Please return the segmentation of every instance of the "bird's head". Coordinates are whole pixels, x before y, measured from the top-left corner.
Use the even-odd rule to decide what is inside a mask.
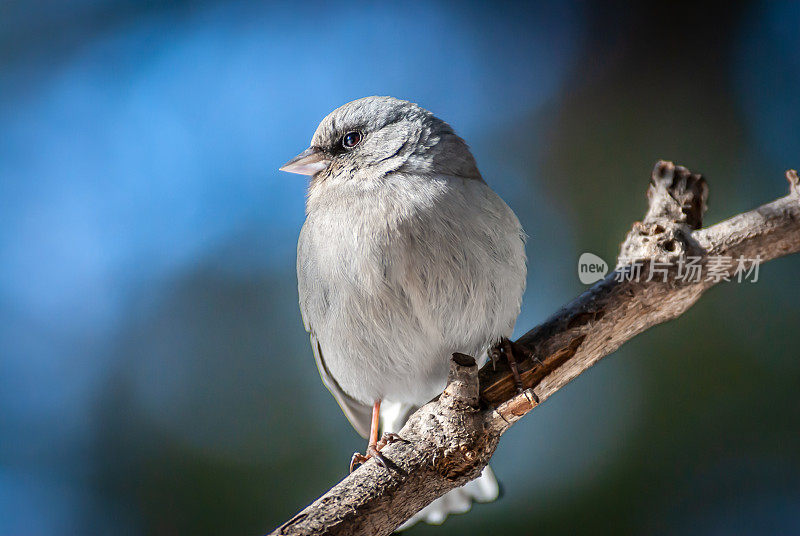
[[[311,176],[317,181],[324,181],[332,177],[342,181],[376,179],[393,172],[400,172],[427,175],[448,175],[481,180],[475,161],[465,142],[455,134],[449,125],[415,103],[388,97],[373,96],[355,100],[336,109],[323,119],[316,131],[308,149],[284,165],[280,170]]]

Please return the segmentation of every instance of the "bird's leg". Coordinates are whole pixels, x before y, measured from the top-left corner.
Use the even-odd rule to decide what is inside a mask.
[[[356,466],[364,463],[372,457],[375,457],[379,464],[386,467],[385,458],[378,452],[377,448],[380,408],[381,400],[376,400],[373,405],[372,417],[370,431],[368,446],[365,454],[358,453],[354,453],[351,459],[350,470],[352,473]]]
[[[358,453],[354,453],[350,465],[350,473],[354,470],[356,466],[362,464],[371,458],[375,458],[378,464],[385,468],[388,466],[388,461],[379,451],[387,445],[399,441],[405,441],[394,433],[384,433],[380,440],[378,440],[379,418],[381,401],[379,400],[374,403],[372,417],[368,447],[365,454]]]
[[[501,341],[505,355],[514,379],[516,389],[518,393],[523,391],[524,389],[520,374],[518,368],[518,364],[512,348],[510,340],[504,337]]]
[[[536,357],[534,353],[524,346],[511,341],[504,336],[497,345],[490,350],[489,355],[492,360],[494,365],[500,354],[504,354],[508,363],[514,379],[516,389],[518,393],[522,393],[524,388],[519,371],[517,358],[521,355],[523,359],[530,359],[541,364],[541,361]],[[532,392],[535,402],[539,402],[538,397]]]

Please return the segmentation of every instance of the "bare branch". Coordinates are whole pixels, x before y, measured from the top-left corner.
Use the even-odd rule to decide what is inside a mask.
[[[788,170],[789,195],[705,229],[700,229],[709,191],[704,178],[663,160],[655,166],[648,191],[649,209],[643,221],[635,223],[621,247],[617,269],[518,340],[538,357],[518,362],[525,391],[518,394],[507,366],[477,368],[471,357],[455,353],[445,393],[413,414],[399,434],[409,442],[392,444],[382,451],[394,466],[385,470],[371,460],[271,534],[314,535],[386,535],[437,497],[477,476],[488,462],[500,438],[511,425],[589,367],[644,330],[681,315],[712,285],[735,276],[738,269],[800,251],[800,182],[796,171]],[[679,277],[687,259],[696,257],[699,277],[689,280]],[[714,263],[715,258],[743,259],[744,265]],[[476,376],[481,384],[478,394]]]

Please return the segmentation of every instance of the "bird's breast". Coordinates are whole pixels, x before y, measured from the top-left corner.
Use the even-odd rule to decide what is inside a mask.
[[[381,192],[310,201],[309,213],[298,247],[298,275],[304,316],[320,340],[331,372],[349,394],[367,402],[374,396],[413,403],[427,400],[442,386],[451,352],[478,353],[494,338],[509,334],[518,311],[526,271],[518,222],[508,208],[484,185],[471,180],[471,184],[427,181],[416,188],[384,188]]]

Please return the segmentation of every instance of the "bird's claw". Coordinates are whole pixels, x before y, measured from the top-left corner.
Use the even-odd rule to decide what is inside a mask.
[[[366,452],[367,453],[363,454],[357,452],[353,454],[350,464],[350,471],[351,473],[359,466],[363,464],[370,459],[374,458],[379,465],[384,468],[388,468],[388,462],[384,455],[380,453],[376,446],[369,445]]]
[[[350,474],[354,471],[356,467],[366,462],[370,457],[368,454],[366,455],[356,452],[352,456],[349,468]]]
[[[350,472],[352,473],[356,467],[364,463],[373,457],[379,465],[384,468],[388,468],[389,464],[388,459],[379,451],[386,446],[398,442],[408,442],[395,433],[384,433],[379,441],[374,445],[369,445],[365,454],[358,453],[354,453],[351,459],[350,466]]]
[[[407,443],[408,441],[399,436],[398,434],[389,432],[385,432],[377,443],[376,448],[379,451],[386,446],[394,443],[399,442]]]
[[[496,370],[497,363],[500,359],[502,355],[502,351],[500,345],[496,345],[489,350],[488,355],[492,362],[493,370]]]

